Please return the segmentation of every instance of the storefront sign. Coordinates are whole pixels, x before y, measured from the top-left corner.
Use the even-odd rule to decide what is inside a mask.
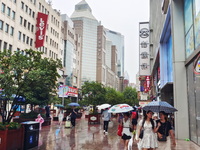
[[[140,32],[139,33],[139,41],[140,45],[139,50],[140,55],[139,62],[139,75],[142,76],[149,76],[150,74],[150,63],[149,46],[149,33],[150,35],[149,28],[149,23],[147,22],[140,22],[139,27]]]
[[[59,87],[59,92],[58,93],[59,97],[68,97],[69,96],[74,97],[78,97],[78,89],[76,88],[64,85],[63,85]]]
[[[46,30],[48,15],[38,12],[37,20],[36,29],[36,37],[35,46],[36,48],[41,47],[44,45],[44,42]]]

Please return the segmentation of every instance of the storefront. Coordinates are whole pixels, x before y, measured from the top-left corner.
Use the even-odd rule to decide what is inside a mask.
[[[199,56],[200,50],[200,0],[184,0],[184,10],[185,30],[185,42],[186,58],[187,78],[188,94],[189,114],[189,121],[190,139],[199,145],[200,145],[200,54]]]

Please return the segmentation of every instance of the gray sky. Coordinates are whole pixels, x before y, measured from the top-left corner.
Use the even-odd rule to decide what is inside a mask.
[[[144,22],[149,21],[149,0],[86,0],[87,4],[88,3],[92,10],[92,12],[95,17],[98,21],[101,21],[101,23],[104,27],[109,29],[120,33],[124,35],[125,51],[125,71],[127,71],[129,76],[130,82],[134,82],[135,84],[136,79],[136,75],[138,71],[139,65],[139,22]],[[74,6],[82,0],[52,0],[53,8],[60,10],[62,14],[66,14],[70,17],[76,7]]]

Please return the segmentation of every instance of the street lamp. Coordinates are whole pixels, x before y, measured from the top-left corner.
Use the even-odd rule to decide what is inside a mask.
[[[64,73],[62,76],[64,80],[63,84],[64,83],[63,87],[63,91],[62,102],[63,107],[64,105],[64,89],[66,85],[65,86],[65,81],[68,75],[64,75]]]

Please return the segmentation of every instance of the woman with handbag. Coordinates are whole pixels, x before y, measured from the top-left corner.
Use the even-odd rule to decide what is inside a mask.
[[[153,150],[157,147],[158,147],[156,135],[156,133],[158,129],[158,126],[156,129],[156,124],[155,120],[154,122],[152,118],[153,112],[151,111],[144,112],[146,111],[142,112],[144,113],[144,117],[143,119],[139,121],[138,125],[138,129],[137,133],[136,140],[138,144],[138,149],[147,150]],[[143,129],[143,136],[140,135],[140,134],[142,131]]]
[[[157,132],[158,140],[158,149],[161,150],[171,150],[171,140],[172,139],[173,144],[174,146],[176,145],[174,133],[172,129],[172,127],[169,121],[167,121],[167,115],[164,111],[160,111],[162,112],[159,112],[160,120],[157,120],[157,124],[159,128]],[[170,136],[171,138],[170,140]]]
[[[129,114],[128,112],[124,114],[124,118],[122,119],[121,124],[123,127],[122,134],[122,138],[124,142],[125,148],[125,150],[129,149],[128,148],[128,144],[130,139],[131,139],[132,135],[132,129],[133,129],[130,118],[130,112]]]

